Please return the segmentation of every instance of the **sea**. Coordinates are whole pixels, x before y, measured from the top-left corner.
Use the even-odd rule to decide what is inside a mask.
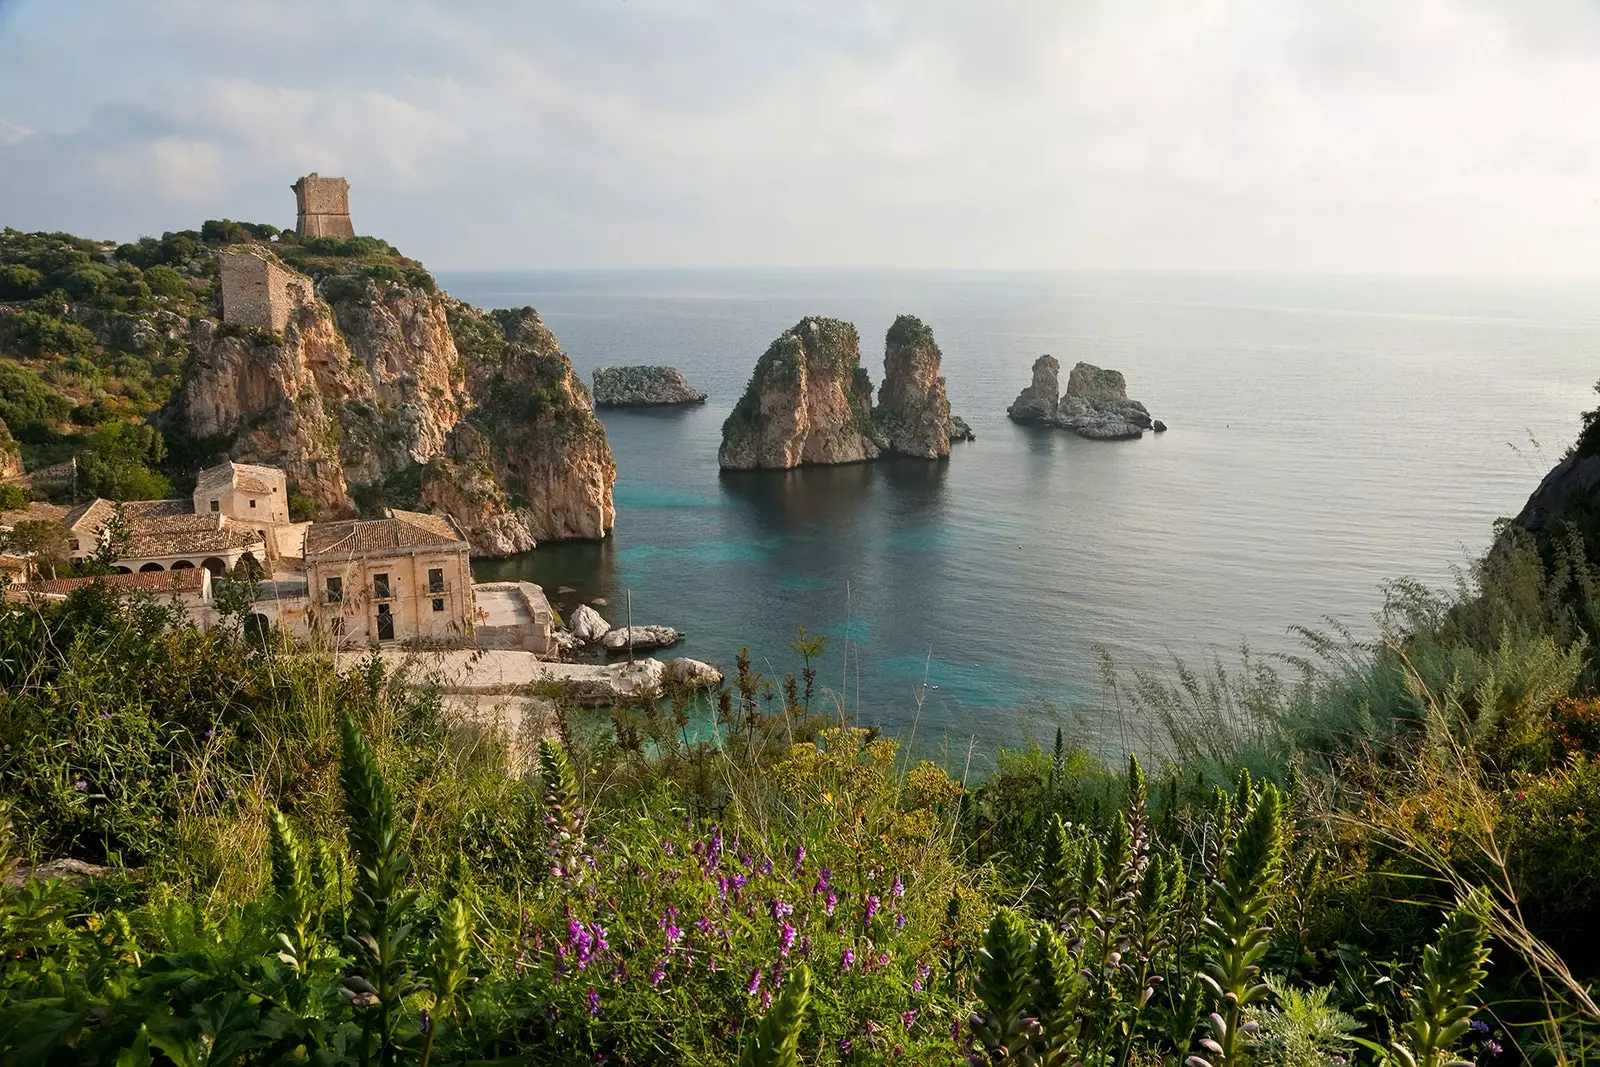
[[[618,465],[615,532],[603,543],[547,543],[520,557],[475,563],[478,579],[538,581],[563,612],[596,601],[612,624],[668,624],[688,633],[676,653],[731,667],[741,647],[769,680],[801,669],[795,634],[825,635],[817,706],[931,749],[957,753],[1052,739],[1057,726],[1103,755],[1149,743],[1130,739],[1127,700],[1109,685],[1106,667],[1174,675],[1177,663],[1237,665],[1241,648],[1266,661],[1304,651],[1294,627],[1342,624],[1358,636],[1374,634],[1385,581],[1404,576],[1447,587],[1488,543],[1497,518],[1512,515],[1574,437],[1600,371],[1600,285],[1377,278],[1138,273],[793,270],[440,272],[450,293],[483,307],[535,306],[586,380],[599,365],[673,364],[710,397],[702,407],[600,412]],[[952,407],[977,433],[943,462],[897,460],[779,472],[719,472],[716,457],[722,425],[769,342],[808,314],[845,318],[860,330],[863,365],[881,382],[884,333],[899,313],[918,315],[936,332]],[[1004,414],[1044,352],[1068,367],[1081,360],[1118,370],[1169,432],[1129,442],[1090,442],[1060,430],[1013,425]]]

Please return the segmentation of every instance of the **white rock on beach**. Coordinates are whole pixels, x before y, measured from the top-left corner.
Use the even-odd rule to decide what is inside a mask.
[[[690,658],[676,658],[666,662],[666,676],[669,681],[695,689],[716,687],[723,681],[723,671],[708,663]]]
[[[682,632],[667,626],[634,626],[615,629],[604,635],[601,642],[608,651],[619,651],[631,648],[635,651],[667,647],[680,641],[684,636]]]
[[[595,643],[601,641],[611,630],[610,624],[594,609],[587,605],[581,605],[573,611],[569,623],[569,630],[574,637],[585,643]]]

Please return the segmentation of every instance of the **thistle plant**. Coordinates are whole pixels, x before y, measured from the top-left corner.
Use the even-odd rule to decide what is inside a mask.
[[[1390,1052],[1400,1067],[1470,1067],[1470,1062],[1451,1055],[1451,1048],[1468,1032],[1473,1009],[1470,1000],[1486,976],[1484,965],[1490,955],[1486,943],[1489,902],[1480,889],[1456,906],[1439,929],[1435,942],[1424,949],[1419,978],[1412,991],[1410,1018],[1400,1026],[1400,1038],[1391,1043]]]
[[[1206,967],[1198,976],[1215,1000],[1215,1009],[1209,1017],[1212,1036],[1200,1042],[1208,1055],[1187,1057],[1188,1067],[1229,1067],[1243,1059],[1247,1036],[1257,1029],[1245,1010],[1268,995],[1268,987],[1259,980],[1259,962],[1269,948],[1271,928],[1266,921],[1270,902],[1267,889],[1278,867],[1282,848],[1282,803],[1276,787],[1269,783],[1256,791],[1243,776],[1233,803],[1218,806],[1221,811],[1238,810],[1238,831],[1220,839],[1229,843],[1220,860],[1220,875],[1212,888],[1213,912],[1202,921],[1202,932],[1210,945]]]
[[[570,880],[581,876],[583,847],[582,812],[579,802],[576,779],[565,751],[559,743],[546,738],[540,740],[539,757],[551,871],[554,876]]]
[[[304,981],[308,965],[318,954],[319,941],[317,931],[322,915],[322,895],[316,860],[317,853],[296,831],[286,816],[274,806],[268,809],[268,827],[272,890],[280,921],[284,927],[276,935],[281,948],[276,957],[290,968],[296,979],[296,1007],[303,1007]]]
[[[810,998],[811,982],[809,970],[802,965],[790,977],[768,1012],[743,1046],[738,1067],[799,1067],[798,1043]]]
[[[1013,1067],[1031,1067],[1039,1062],[1034,1046],[1041,1032],[1039,1020],[1032,1015],[1033,954],[1026,920],[1014,910],[1002,907],[994,916],[986,933],[984,947],[979,950],[979,971],[975,987],[983,1009],[973,1013],[969,1020],[975,1045],[983,1052],[974,1052],[970,1060],[974,1065],[991,1064]]]
[[[348,713],[341,719],[342,755],[340,772],[350,848],[356,861],[347,935],[343,941],[353,960],[354,972],[344,980],[344,993],[361,1016],[367,1042],[376,1033],[379,1061],[385,1067],[395,1061],[395,1031],[402,999],[414,990],[408,978],[405,950],[412,928],[409,918],[418,892],[402,888],[411,863],[404,849],[404,831],[396,816],[392,793],[382,775],[375,754]]]

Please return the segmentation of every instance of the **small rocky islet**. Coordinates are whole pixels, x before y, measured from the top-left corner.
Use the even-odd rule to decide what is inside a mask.
[[[951,413],[941,369],[941,355],[930,328],[915,316],[901,315],[888,330],[885,343],[885,378],[874,407],[871,376],[860,360],[860,337],[854,325],[839,319],[808,316],[774,340],[758,362],[743,396],[725,422],[718,464],[724,469],[788,469],[801,466],[855,463],[893,454],[933,460],[948,457],[952,441],[973,440],[971,428]]]
[[[653,407],[703,404],[708,394],[691,387],[683,370],[670,366],[634,365],[599,367],[592,374],[594,402],[599,407]]]
[[[1126,381],[1122,373],[1079,361],[1069,374],[1066,392],[1062,392],[1059,385],[1060,363],[1053,356],[1043,355],[1033,363],[1031,384],[1023,389],[1006,413],[1014,422],[1060,427],[1092,440],[1123,440],[1141,438],[1145,430],[1164,432],[1167,427],[1163,422],[1153,419],[1144,404],[1127,396]]]

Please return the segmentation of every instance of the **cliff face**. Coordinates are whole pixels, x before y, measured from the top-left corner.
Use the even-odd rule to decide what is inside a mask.
[[[944,380],[940,373],[942,356],[930,329],[916,317],[901,315],[887,332],[884,361],[885,375],[872,416],[884,450],[915,457],[931,459],[949,456],[953,423]]]
[[[196,438],[224,438],[231,457],[285,469],[292,490],[312,500],[329,516],[353,515],[355,510],[339,454],[341,431],[337,416],[340,404],[359,390],[349,367],[350,354],[327,306],[315,300],[296,306],[282,335],[229,329],[212,319],[197,319],[190,337],[191,356],[179,405],[185,429]]]
[[[602,539],[616,522],[612,491],[616,475],[615,462],[588,393],[559,344],[532,308],[484,313],[461,303],[451,307],[450,323],[464,358],[467,382],[475,404],[451,439],[451,454],[474,456],[492,468],[496,482],[505,490],[507,508],[531,536],[541,540]],[[424,495],[447,492],[437,484],[444,471],[424,471]],[[466,441],[469,430],[483,439]]]
[[[20,446],[11,433],[8,426],[0,420],[0,480],[17,477],[23,474],[23,467]]]
[[[486,314],[428,288],[335,274],[316,285],[298,275],[297,302],[281,335],[199,319],[191,332],[191,358],[177,414],[192,437],[215,439],[236,459],[282,467],[290,476],[291,490],[315,501],[324,517],[354,515],[357,498],[448,512],[462,522],[476,554],[499,555],[528,550],[537,539],[600,538],[613,526],[614,461],[588,395],[558,344],[532,310]],[[421,500],[384,499],[392,486],[408,481]]]
[[[790,468],[805,464],[839,464],[876,458],[880,450],[871,438],[871,381],[860,363],[859,337],[853,325],[837,320],[810,316],[778,337],[760,358],[745,393],[724,424],[718,463],[726,469]]]

